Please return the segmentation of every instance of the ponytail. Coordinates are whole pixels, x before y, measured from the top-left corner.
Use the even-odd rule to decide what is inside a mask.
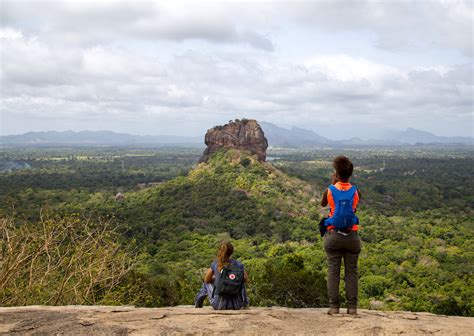
[[[217,261],[218,271],[220,272],[224,266],[228,265],[229,263],[230,256],[232,255],[234,249],[232,244],[228,241],[224,241],[220,243],[217,254]]]

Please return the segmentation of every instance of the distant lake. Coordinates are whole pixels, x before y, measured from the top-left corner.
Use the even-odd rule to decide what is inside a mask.
[[[280,159],[280,157],[274,157],[270,156],[266,158],[268,159],[266,160],[271,161]]]

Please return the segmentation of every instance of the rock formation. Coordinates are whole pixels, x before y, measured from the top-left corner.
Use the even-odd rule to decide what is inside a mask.
[[[216,311],[209,307],[198,309],[188,306],[183,306],[164,308],[146,308],[99,306],[28,306],[22,307],[0,308],[0,335],[223,335],[352,335],[471,335],[474,328],[474,317],[441,316],[427,313],[395,312],[360,310],[360,315],[356,316],[341,314],[331,316],[326,314],[326,308],[315,308],[295,309],[275,307],[268,308],[260,307],[252,307],[248,310],[238,311]]]
[[[217,126],[208,130],[205,136],[205,143],[207,146],[201,158],[200,162],[205,162],[215,152],[221,149],[232,149],[245,150],[257,156],[258,160],[262,161],[266,161],[266,150],[268,146],[268,143],[260,126],[256,120],[248,120],[244,119],[240,120],[236,119],[235,121],[231,121],[227,124],[222,126]]]

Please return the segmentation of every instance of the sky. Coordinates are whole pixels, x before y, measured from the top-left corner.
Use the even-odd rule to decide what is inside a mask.
[[[144,135],[173,135],[192,136],[203,135],[207,129],[237,118],[257,119],[288,128],[299,127],[312,130],[331,139],[345,139],[356,136],[365,139],[381,137],[387,130],[414,128],[445,136],[473,136],[474,86],[473,56],[474,3],[470,1],[366,1],[262,2],[98,1],[0,1],[0,135],[20,134],[31,131],[104,130]]]

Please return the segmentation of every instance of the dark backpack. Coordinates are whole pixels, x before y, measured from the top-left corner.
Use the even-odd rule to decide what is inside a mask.
[[[352,229],[353,225],[359,222],[358,218],[355,214],[353,208],[353,201],[355,193],[357,190],[355,186],[353,186],[348,190],[344,191],[337,189],[334,185],[330,185],[329,188],[331,191],[335,206],[334,214],[324,222],[326,226],[333,226],[339,230],[343,230]]]
[[[244,280],[244,272],[240,268],[233,264],[230,264],[223,267],[220,273],[216,277],[216,281],[215,286],[213,291],[213,295],[226,296],[236,296],[241,294],[243,284]]]

